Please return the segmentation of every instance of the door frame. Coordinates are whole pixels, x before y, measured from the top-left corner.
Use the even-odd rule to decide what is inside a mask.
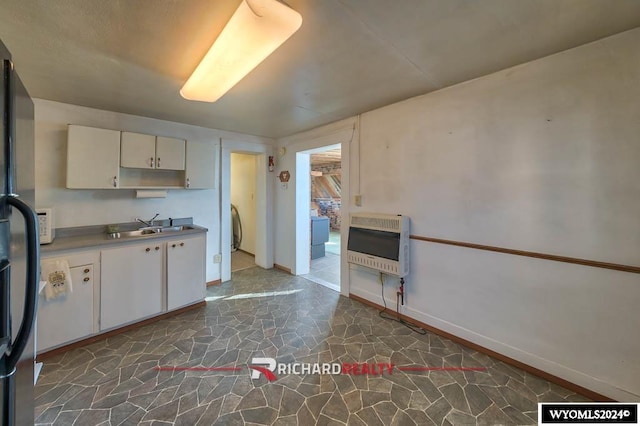
[[[351,145],[356,133],[356,123],[351,123],[347,126],[343,126],[336,131],[321,136],[298,142],[287,147],[295,156],[295,218],[296,234],[294,240],[294,257],[291,272],[295,275],[301,275],[309,273],[310,263],[309,257],[310,239],[310,153],[321,152],[331,148],[341,146],[341,216],[344,225],[348,225],[351,195],[350,190],[350,173],[349,169]],[[340,279],[340,293],[348,297],[349,291],[349,270],[346,255],[348,232],[341,232]]]
[[[221,276],[221,282],[229,281],[231,277],[231,226],[231,215],[230,211],[231,205],[230,195],[231,177],[231,153],[238,153],[256,155],[256,232],[255,263],[262,268],[269,269],[274,266],[273,226],[271,226],[273,219],[273,183],[268,171],[268,156],[272,154],[273,147],[267,145],[221,138],[221,159],[220,224]]]

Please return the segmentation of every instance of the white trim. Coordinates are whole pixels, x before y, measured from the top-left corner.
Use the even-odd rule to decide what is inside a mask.
[[[273,150],[272,146],[237,140],[229,140],[221,139],[221,192],[220,212],[221,222],[220,230],[222,259],[221,266],[221,282],[231,280],[231,230],[229,224],[231,220],[230,207],[231,153],[240,153],[257,155],[256,182],[256,236],[255,261],[258,266],[268,269],[272,268],[274,263],[273,230],[273,201],[273,188],[272,175],[268,170],[266,163]]]
[[[310,168],[309,163],[309,154],[326,150],[333,146],[341,145],[342,154],[341,167],[342,171],[341,200],[341,217],[349,218],[351,196],[350,191],[350,147],[356,134],[357,119],[349,119],[337,123],[329,128],[323,128],[324,132],[321,136],[318,130],[307,132],[302,135],[309,135],[310,139],[299,140],[304,136],[295,135],[298,142],[287,147],[296,159],[295,174],[292,178],[295,192],[295,213],[296,235],[294,239],[294,258],[291,263],[291,272],[295,275],[301,275],[309,273],[309,248],[310,232],[309,228],[310,214],[310,197],[309,190],[301,190],[310,186],[309,177]],[[341,251],[340,274],[341,278],[340,289],[341,294],[348,296],[349,292],[349,280],[348,265],[346,261],[347,241],[347,232],[341,232]]]

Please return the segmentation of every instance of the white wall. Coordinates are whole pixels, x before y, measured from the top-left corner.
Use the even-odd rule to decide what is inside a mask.
[[[220,239],[219,182],[216,182],[216,189],[206,190],[169,190],[166,199],[136,199],[133,190],[70,190],[65,188],[67,123],[176,137],[192,140],[206,141],[219,146],[223,136],[232,147],[235,140],[249,141],[256,144],[270,145],[273,141],[269,139],[136,116],[37,99],[35,105],[36,185],[37,190],[36,207],[55,207],[55,227],[59,228],[133,221],[135,217],[149,218],[160,212],[160,218],[175,217],[193,217],[196,224],[207,227],[207,281],[220,279],[220,264],[213,264],[213,255],[220,252]],[[219,169],[219,156],[211,159],[211,166]]]
[[[412,234],[453,240],[640,266],[640,48],[640,29],[635,29],[603,40],[360,115],[358,149],[353,149],[350,166],[352,194],[362,193],[363,206],[351,210],[406,214],[411,218]],[[615,399],[637,401],[640,396],[640,314],[640,276],[635,274],[411,240],[411,274],[407,280],[404,312],[412,317]],[[350,292],[381,305],[380,287],[376,274],[353,266],[348,273]],[[277,245],[277,263],[291,264],[293,255]],[[292,201],[278,193],[278,207],[282,212],[292,209]]]
[[[256,223],[256,156],[247,154],[231,153],[231,168],[230,193],[231,203],[235,205],[238,210],[242,227],[242,239],[240,248],[245,251],[255,255],[256,243],[255,245]]]

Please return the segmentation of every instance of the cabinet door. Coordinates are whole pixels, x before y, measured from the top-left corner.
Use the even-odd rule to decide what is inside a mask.
[[[177,240],[167,241],[167,304],[168,310],[172,310],[187,305],[203,300],[205,296],[206,285],[205,276],[205,265],[206,253],[205,236],[198,236]]]
[[[156,169],[173,170],[185,170],[185,140],[158,136],[156,139]]]
[[[185,187],[189,189],[206,189],[215,187],[215,170],[217,146],[211,142],[201,141],[188,141],[186,148],[186,160]]]
[[[162,276],[162,243],[156,242],[150,242],[146,244],[138,244],[101,251],[101,267],[100,330],[105,330],[145,318],[161,312],[163,287]]]
[[[144,168],[151,169],[155,168],[155,145],[156,143],[155,136],[143,134],[127,132],[122,132],[121,139],[121,147],[120,166],[128,168]]]
[[[84,189],[117,188],[119,176],[120,142],[120,131],[101,129],[69,124],[68,129],[67,162],[67,188]]]
[[[37,350],[42,351],[78,340],[91,335],[95,332],[94,327],[94,264],[89,264],[70,268],[71,274],[72,292],[47,301],[44,296],[44,291],[39,297],[38,305]]]

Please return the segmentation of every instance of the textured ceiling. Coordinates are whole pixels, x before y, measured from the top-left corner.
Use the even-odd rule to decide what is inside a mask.
[[[241,1],[237,0],[0,0],[0,37],[9,48],[26,87],[34,97],[227,130],[272,137],[285,136],[528,61],[640,26],[640,0],[289,0],[285,1],[303,15],[303,25],[297,33],[215,104],[182,100],[178,91]]]

